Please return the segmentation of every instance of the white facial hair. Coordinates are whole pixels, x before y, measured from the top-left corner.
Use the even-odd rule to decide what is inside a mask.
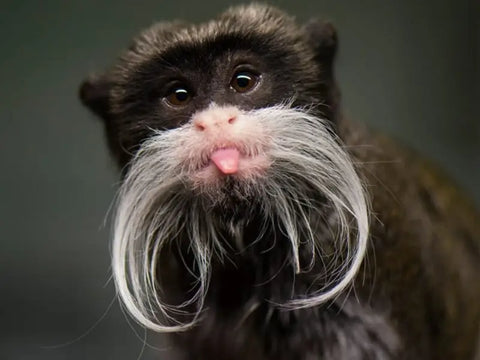
[[[114,227],[112,265],[116,287],[126,309],[142,325],[155,331],[172,332],[187,330],[199,321],[210,280],[212,256],[222,258],[228,252],[211,213],[205,209],[205,198],[214,199],[221,194],[217,185],[202,187],[195,186],[191,180],[192,165],[179,162],[182,152],[190,151],[186,158],[196,156],[187,148],[194,131],[193,125],[189,123],[179,128],[156,133],[142,145],[131,165],[119,192]],[[335,298],[348,289],[359,270],[366,253],[369,225],[368,203],[363,187],[350,158],[324,120],[318,118],[301,109],[292,109],[287,104],[241,113],[236,121],[246,124],[244,138],[252,139],[251,135],[262,134],[258,143],[253,145],[255,152],[262,151],[270,161],[270,165],[263,175],[250,176],[242,180],[239,196],[255,196],[265,219],[277,218],[291,246],[291,263],[295,272],[306,271],[299,259],[299,246],[307,244],[314,250],[307,271],[313,268],[314,261],[321,261],[321,234],[317,231],[319,215],[312,205],[312,191],[328,201],[335,223],[335,247],[342,262],[341,266],[331,270],[336,280],[327,287],[314,290],[307,297],[295,298],[279,306],[290,310],[315,306]],[[195,295],[181,304],[167,304],[161,297],[160,285],[156,273],[159,255],[167,244],[178,238],[180,233],[187,237],[195,260],[194,274],[197,281]],[[193,305],[197,309],[188,323],[179,322],[174,315],[186,313],[186,308]],[[308,194],[295,180],[308,185]]]

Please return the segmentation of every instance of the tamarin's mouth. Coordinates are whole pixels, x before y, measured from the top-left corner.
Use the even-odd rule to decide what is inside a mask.
[[[256,149],[248,148],[244,145],[230,145],[217,147],[207,153],[200,155],[201,159],[200,165],[191,175],[195,182],[199,182],[204,184],[215,183],[221,178],[227,176],[234,176],[238,178],[249,178],[262,174],[271,165],[267,155],[263,151],[261,152]]]
[[[226,175],[234,174],[238,172],[239,168],[240,152],[237,148],[233,147],[227,148],[221,148],[214,151],[210,156],[211,161],[217,168],[220,172]]]

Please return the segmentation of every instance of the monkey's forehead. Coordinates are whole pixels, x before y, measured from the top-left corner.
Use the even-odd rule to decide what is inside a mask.
[[[119,70],[124,71],[128,68],[132,68],[154,58],[160,58],[165,53],[176,47],[188,47],[203,46],[208,43],[218,42],[225,45],[225,38],[232,37],[232,45],[251,42],[252,46],[278,47],[293,47],[296,53],[309,51],[302,43],[303,33],[292,17],[273,7],[257,4],[252,4],[245,6],[232,7],[215,19],[206,23],[196,24],[189,24],[178,21],[157,23],[144,31],[135,39],[130,47],[120,58]]]

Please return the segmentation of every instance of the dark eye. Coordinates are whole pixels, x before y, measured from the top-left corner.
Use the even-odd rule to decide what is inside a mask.
[[[168,94],[165,98],[168,102],[169,103],[174,106],[182,106],[187,104],[191,99],[191,94],[186,88],[182,87],[174,87]]]
[[[240,93],[244,93],[252,89],[258,82],[259,77],[251,72],[242,71],[235,73],[235,74],[231,81],[230,86],[236,91]]]

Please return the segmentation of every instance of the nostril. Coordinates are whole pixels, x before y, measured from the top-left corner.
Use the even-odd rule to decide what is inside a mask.
[[[231,116],[228,120],[228,123],[231,124],[232,124],[236,121],[236,117],[234,115],[232,118]]]
[[[205,126],[204,124],[198,121],[197,120],[194,124],[196,129],[200,131],[204,131],[206,127]]]

